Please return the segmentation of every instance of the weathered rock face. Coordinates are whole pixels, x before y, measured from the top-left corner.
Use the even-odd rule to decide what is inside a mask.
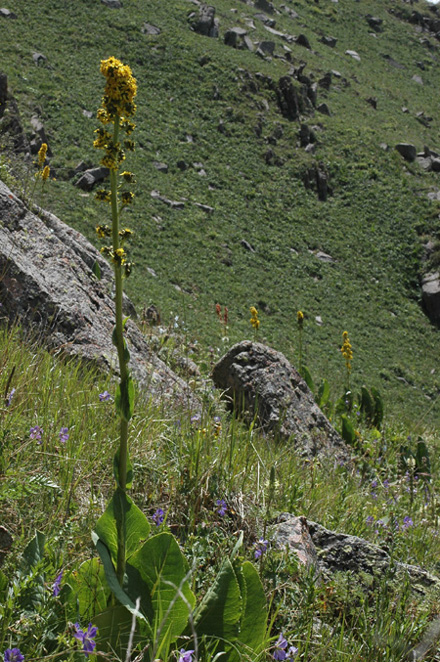
[[[296,449],[303,455],[311,457],[320,454],[333,456],[337,459],[349,459],[348,449],[341,438],[315,403],[313,396],[305,382],[282,354],[262,344],[249,341],[244,341],[233,346],[215,366],[213,372],[213,379],[216,386],[223,391],[231,406],[243,411],[246,419],[251,423],[256,415],[258,422],[264,430],[283,440],[293,437]]]
[[[205,36],[214,38],[218,37],[219,31],[219,24],[218,19],[215,18],[215,8],[204,4],[200,6],[198,18],[192,21],[192,26],[195,32]]]
[[[314,566],[316,570],[328,579],[336,572],[351,572],[357,575],[364,573],[378,576],[388,570],[392,563],[395,568],[398,578],[408,577],[414,591],[422,595],[426,594],[430,588],[440,589],[440,579],[417,566],[401,563],[394,559],[393,561],[387,551],[376,545],[358,537],[332,531],[317,523],[284,512],[279,516],[275,531],[275,544],[280,547],[287,547],[298,556],[298,560],[309,567]]]
[[[40,217],[33,213],[0,181],[0,298],[3,313],[13,322],[18,319],[24,327],[44,337],[48,346],[61,354],[86,360],[102,370],[116,372],[117,358],[111,339],[114,322],[114,305],[111,297],[112,269],[97,250],[82,236],[50,213],[40,210]],[[126,324],[128,346],[131,354],[130,366],[134,377],[145,395],[157,401],[182,401],[195,408],[197,404],[186,384],[153,354],[137,326],[130,320]],[[128,315],[133,315],[134,308],[127,298],[124,304]],[[101,281],[94,276],[93,268],[97,263],[101,271]]]

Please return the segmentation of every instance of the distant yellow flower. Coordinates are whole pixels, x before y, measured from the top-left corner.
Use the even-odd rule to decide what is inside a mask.
[[[96,231],[99,238],[103,238],[112,236],[111,235],[111,228],[107,225],[99,225],[96,227]]]
[[[50,167],[47,165],[46,165],[43,170],[41,174],[41,175],[43,182],[47,180],[49,178],[50,172]]]
[[[112,260],[113,262],[117,264],[122,265],[126,262],[126,253],[124,249],[122,248],[118,248],[114,253]]]
[[[258,331],[260,324],[260,322],[258,318],[258,313],[257,309],[253,306],[250,307],[251,317],[250,322],[255,331]]]
[[[38,167],[41,169],[45,163],[47,151],[47,144],[43,143],[40,148],[39,152],[38,153]]]
[[[297,323],[299,328],[302,329],[304,320],[304,316],[303,312],[299,310],[297,313]]]
[[[340,350],[345,360],[348,373],[351,371],[351,363],[353,356],[352,346],[349,339],[347,331],[343,331],[343,344]]]
[[[121,198],[122,202],[124,205],[128,205],[132,203],[134,198],[135,197],[133,193],[129,191],[126,191],[121,194]]]

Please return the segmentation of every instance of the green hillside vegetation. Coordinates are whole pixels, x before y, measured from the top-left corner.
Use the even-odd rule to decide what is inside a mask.
[[[375,426],[352,411],[344,432],[354,454],[353,465],[299,459],[290,443],[280,444],[232,417],[202,379],[192,384],[205,405],[200,419],[137,400],[128,440],[135,479],[129,496],[138,508],[127,526],[132,565],[125,590],[142,585],[142,600],[131,658],[182,662],[287,659],[287,641],[291,659],[402,662],[440,611],[438,594],[418,595],[394,578],[395,565],[382,578],[356,577],[348,571],[320,583],[284,551],[276,549],[273,538],[275,517],[285,511],[382,545],[394,561],[417,565],[438,576],[439,444],[435,427],[440,413],[440,333],[422,310],[420,274],[438,266],[440,204],[427,196],[439,188],[438,175],[404,160],[394,147],[403,142],[440,151],[438,101],[440,43],[409,20],[414,7],[402,0],[274,1],[276,31],[308,37],[310,49],[268,32],[252,7],[239,0],[214,0],[221,37],[209,38],[192,31],[190,17],[199,7],[186,0],[124,0],[122,9],[110,9],[102,3],[21,0],[12,8],[17,19],[0,17],[2,67],[29,137],[32,115],[39,114],[48,136],[52,180],[33,196],[34,166],[2,144],[0,177],[27,199],[33,198],[98,245],[94,226],[110,221],[105,205],[73,185],[76,164],[98,165],[102,154],[92,147],[103,86],[98,63],[111,55],[130,65],[137,80],[136,149],[126,160],[137,179],[135,203],[123,212],[135,236],[130,248],[135,267],[125,287],[139,311],[155,303],[167,334],[148,327],[149,340],[173,366],[174,349],[197,360],[204,375],[232,343],[253,335],[249,307],[256,306],[261,324],[256,337],[282,352],[300,368],[297,310],[305,313],[301,352],[316,388],[327,379],[331,393],[327,411],[342,430],[333,405],[345,393],[347,375],[341,344],[347,330],[354,352],[350,377],[355,397],[364,384],[382,393],[386,417]],[[0,328],[0,503],[3,523],[15,538],[0,575],[0,648],[7,662],[47,659],[96,660],[88,647],[96,625],[105,660],[125,659],[133,611],[139,609],[110,584],[116,512],[112,464],[119,433],[112,379],[53,356],[32,339],[32,329]],[[279,79],[302,66],[313,83],[333,70],[329,91],[318,85],[318,104],[327,103],[330,116],[305,105],[297,120],[282,116],[276,93]],[[275,54],[269,58],[223,44],[226,29],[243,26],[253,41],[274,40]],[[315,167],[327,175],[330,192],[325,201],[304,182]],[[307,124],[316,135],[314,152],[299,145],[300,124]],[[215,313],[216,303],[229,308],[227,336]],[[423,245],[430,239],[438,247],[426,264]],[[384,19],[380,31],[370,28],[366,15]],[[199,638],[195,639],[188,612],[194,605]],[[161,29],[157,36],[142,33],[145,21]],[[166,204],[150,192],[184,204],[183,210]],[[338,39],[334,49],[320,42],[324,35]],[[426,3],[418,2],[417,11],[435,16]],[[92,528],[107,578],[90,537]],[[169,172],[159,172],[153,162],[167,163]],[[439,659],[433,648],[425,660]],[[33,53],[46,57],[37,66]],[[319,250],[333,258],[320,261]],[[360,61],[345,53],[356,50]]]

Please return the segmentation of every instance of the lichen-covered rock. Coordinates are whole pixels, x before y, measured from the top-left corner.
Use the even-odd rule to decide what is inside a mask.
[[[46,211],[40,210],[37,216],[0,181],[0,300],[3,314],[12,322],[19,321],[24,328],[45,339],[47,345],[61,355],[71,356],[91,363],[100,369],[116,372],[117,358],[111,339],[114,323],[114,304],[111,296],[112,282],[112,269],[99,252],[80,234]],[[131,356],[130,367],[143,395],[158,402],[176,404],[181,401],[195,409],[200,408],[189,387],[152,353],[143,335],[134,322],[129,320],[126,325],[126,337]],[[128,314],[134,316],[134,307],[126,297],[124,306]],[[94,274],[97,264],[101,273],[100,281]]]
[[[337,459],[347,460],[350,456],[346,445],[316,404],[312,394],[306,383],[282,354],[260,343],[244,341],[233,346],[215,366],[213,372],[213,379],[216,386],[223,391],[231,406],[244,412],[245,418],[251,423],[255,418],[264,430],[283,440],[293,439],[296,448],[300,454],[311,457],[320,454],[330,455]]]

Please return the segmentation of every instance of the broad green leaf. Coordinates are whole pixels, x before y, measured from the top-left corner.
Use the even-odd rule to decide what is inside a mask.
[[[101,273],[101,269],[99,264],[98,261],[95,260],[95,261],[92,267],[92,271],[98,280],[101,280],[102,275]]]
[[[208,635],[232,642],[237,640],[239,632],[239,626],[243,608],[240,587],[233,567],[228,557],[224,562],[213,584],[204,597],[196,612],[195,619],[195,628],[199,636]]]
[[[68,605],[68,617],[73,621],[90,621],[95,614],[106,609],[110,594],[110,590],[105,577],[104,569],[98,558],[93,558],[87,560],[80,565],[78,569],[71,572],[66,578],[66,583],[63,587],[60,596],[64,604]],[[67,595],[64,591],[67,584],[71,590]]]
[[[150,532],[150,525],[146,517],[134,503],[128,495],[118,488],[113,495],[105,511],[96,524],[94,531],[97,537],[108,547],[114,564],[116,565],[118,544],[117,521],[125,516],[126,554],[126,560],[139,549],[148,537]]]
[[[309,370],[304,364],[301,368],[301,375],[309,388],[313,393],[315,387],[314,384],[313,379]]]
[[[372,396],[364,384],[361,388],[360,405],[361,412],[364,414],[366,420],[369,424],[373,423],[375,411],[375,404]]]
[[[330,393],[330,387],[328,381],[325,379],[323,379],[320,385],[318,392],[316,401],[318,405],[321,409],[326,405],[329,399]]]
[[[9,580],[7,576],[0,570],[0,605],[5,603],[7,598],[7,591],[9,584]]]
[[[140,596],[142,610],[146,613],[155,631],[160,625],[162,629],[162,636],[168,636],[173,640],[181,634],[187,625],[189,614],[195,603],[195,597],[190,589],[189,582],[185,578],[188,572],[188,565],[175,538],[169,533],[164,532],[150,538],[143,545],[127,562],[126,571],[128,580],[127,591],[133,600]],[[178,595],[179,586],[184,599]]]
[[[133,479],[133,466],[130,459],[129,455],[127,453],[127,469],[126,486],[125,484],[126,489],[130,489],[132,487]],[[119,476],[119,458],[120,450],[119,448],[114,457],[113,462],[113,471],[116,483],[120,487]]]
[[[347,444],[354,445],[356,438],[354,427],[346,415],[344,413],[341,417],[342,424],[341,435],[344,440]]]
[[[37,531],[35,536],[28,544],[23,552],[21,566],[21,571],[24,573],[30,573],[33,568],[43,560],[44,555],[45,535],[42,533]]]
[[[251,649],[255,652],[259,652],[265,640],[268,614],[267,616],[266,598],[263,587],[257,571],[252,563],[246,561],[242,564],[241,571],[246,587],[245,598],[245,603],[241,620],[241,624],[239,638],[240,643]]]
[[[108,608],[95,616],[92,624],[98,628],[98,632],[96,638],[97,648],[100,652],[111,653],[111,659],[125,660],[127,649],[134,616],[123,606],[118,604]],[[139,644],[144,648],[151,639],[149,627],[146,627],[144,621],[140,619],[136,619],[133,641],[133,651]]]
[[[373,422],[375,427],[379,429],[381,425],[383,419],[384,413],[384,404],[383,399],[379,391],[375,387],[371,387],[371,392],[374,400],[375,408],[374,420]]]
[[[115,401],[116,410],[119,416],[128,422],[132,418],[134,407],[134,383],[130,375],[124,382],[120,382],[117,387]]]
[[[96,534],[92,534],[92,538],[104,567],[105,577],[110,588],[117,600],[133,615],[140,619],[144,622],[144,627],[147,628],[149,636],[151,635],[151,631],[145,618],[145,617],[136,607],[135,601],[131,600],[118,581],[111,558],[109,550],[103,542],[97,538]]]

